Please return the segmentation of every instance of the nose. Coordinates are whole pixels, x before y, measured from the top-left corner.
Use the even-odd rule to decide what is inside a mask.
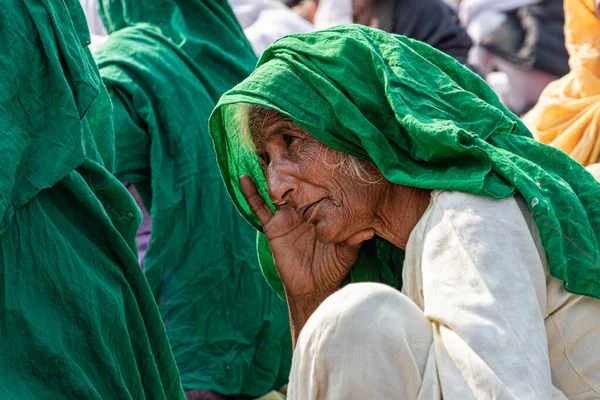
[[[268,194],[272,202],[277,206],[283,205],[288,202],[291,196],[298,189],[298,181],[291,173],[290,167],[289,163],[281,160],[274,160],[272,159],[268,167],[267,174]]]

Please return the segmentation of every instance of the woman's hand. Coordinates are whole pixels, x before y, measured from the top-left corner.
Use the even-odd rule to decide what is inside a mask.
[[[323,244],[316,239],[314,226],[304,221],[301,215],[288,205],[284,205],[273,213],[258,192],[252,180],[247,176],[241,176],[240,181],[242,190],[253,211],[262,224],[264,233],[270,245],[274,260],[285,289],[292,322],[292,332],[298,333],[308,318],[323,300],[338,289],[342,281],[347,275],[358,257],[360,247],[364,241],[370,239],[375,233],[371,230],[363,231],[342,243]]]

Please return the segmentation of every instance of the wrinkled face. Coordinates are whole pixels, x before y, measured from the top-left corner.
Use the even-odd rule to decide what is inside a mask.
[[[361,162],[355,165],[362,167],[363,175],[353,174],[348,157],[325,146],[296,125],[291,120],[276,112],[262,108],[268,111],[257,114],[251,112],[250,125],[259,158],[267,179],[269,196],[276,206],[280,207],[287,204],[300,213],[305,221],[314,225],[317,238],[324,243],[338,243],[346,240],[362,230],[372,227],[375,221],[375,212],[378,206],[384,199],[389,182],[381,177],[376,168],[370,164]]]

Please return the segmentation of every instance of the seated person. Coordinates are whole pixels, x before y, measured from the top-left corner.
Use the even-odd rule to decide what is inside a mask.
[[[295,347],[288,396],[292,399],[600,399],[600,248],[599,184],[584,168],[562,152],[538,142],[480,78],[446,55],[421,42],[356,25],[287,37],[268,48],[253,74],[222,97],[209,122],[222,174],[235,204],[259,231],[259,254],[264,275],[287,301]]]
[[[549,85],[543,92],[537,105],[522,119],[537,140],[567,152],[573,158],[584,165],[600,162],[600,20],[594,0],[565,0],[566,23],[565,28],[566,43],[570,56],[571,71],[565,76]]]

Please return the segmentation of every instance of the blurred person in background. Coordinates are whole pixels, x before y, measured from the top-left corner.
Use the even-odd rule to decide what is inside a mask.
[[[585,166],[598,162],[600,155],[600,18],[598,14],[599,1],[589,0],[565,0],[565,10],[566,22],[565,29],[566,43],[570,57],[569,62],[571,70],[566,76],[550,84],[543,92],[538,104],[522,119],[537,139],[565,151]]]
[[[291,346],[285,305],[268,287],[262,279],[255,253],[255,239],[251,229],[231,205],[219,174],[207,126],[208,117],[220,95],[249,74],[257,61],[254,53],[226,0],[104,0],[99,3],[102,20],[110,36],[94,55],[113,104],[115,143],[115,162],[112,171],[119,180],[135,188],[151,220],[150,242],[143,261],[146,276],[159,308],[181,377],[181,383],[189,399],[220,399],[229,396],[258,397],[285,384],[290,366]]]
[[[304,0],[296,8],[300,14],[315,24],[315,29],[324,29],[338,25],[352,22],[371,27],[378,28],[390,33],[399,34],[422,41],[450,55],[465,65],[468,60],[468,54],[472,44],[470,37],[461,25],[455,12],[441,0]]]
[[[232,9],[244,31],[244,33],[252,46],[258,58],[266,48],[276,40],[288,34],[310,32],[314,30],[313,24],[312,24],[290,9],[278,0],[229,0]]]
[[[562,0],[446,0],[457,12],[463,25],[473,40],[474,45],[469,55],[469,61],[488,82],[511,111],[520,114],[532,107],[547,84],[568,72],[567,53],[565,48],[563,31],[564,19]]]
[[[286,35],[296,33],[304,33],[324,29],[338,25],[353,23],[352,12],[352,0],[328,0],[322,1],[318,4],[311,1],[302,3],[293,11],[278,0],[229,0],[233,10],[248,39],[252,45],[257,56],[260,56],[265,49],[276,40]],[[293,7],[297,4],[289,4]]]

